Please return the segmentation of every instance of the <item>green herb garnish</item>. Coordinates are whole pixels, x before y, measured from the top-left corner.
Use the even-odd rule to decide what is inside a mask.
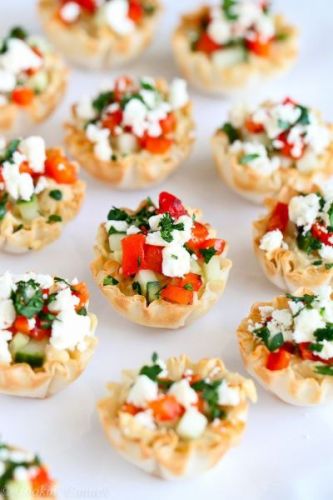
[[[105,277],[103,281],[103,286],[115,285],[119,284],[119,281],[112,276],[110,275],[109,275]]]
[[[175,230],[184,231],[184,225],[183,223],[179,223],[175,224],[172,218],[168,212],[164,214],[159,223],[159,225],[161,236],[165,241],[169,243],[173,241],[173,239],[172,232]]]
[[[33,317],[37,314],[42,311],[44,305],[44,301],[42,296],[42,292],[38,283],[31,279],[27,281],[19,281],[16,285],[16,290],[12,292],[12,296],[11,296],[16,313],[20,315],[24,316],[29,319]]]
[[[48,219],[48,223],[53,223],[60,222],[62,221],[62,217],[61,216],[56,214],[51,214],[53,215],[50,215]]]
[[[214,247],[210,247],[212,248],[204,248],[199,250],[201,255],[202,255],[206,264],[208,264],[213,256],[216,254],[216,251]]]
[[[239,161],[241,165],[246,165],[259,157],[259,154],[257,153],[251,153],[241,156],[241,157]]]
[[[231,123],[227,122],[221,127],[221,131],[223,131],[228,137],[229,141],[231,144],[237,140],[240,139],[240,134],[239,132]]]
[[[58,201],[62,200],[63,196],[63,195],[62,191],[58,189],[54,189],[49,192],[49,196],[53,199],[57,201]]]

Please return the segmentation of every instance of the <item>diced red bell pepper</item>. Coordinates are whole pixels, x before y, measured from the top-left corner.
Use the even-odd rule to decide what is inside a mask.
[[[296,156],[294,153],[293,148],[294,150],[294,144],[290,144],[288,141],[288,131],[283,131],[277,138],[277,140],[282,142],[283,143],[283,147],[279,149],[279,152],[283,155],[292,159],[299,159],[303,156],[305,149],[305,144],[303,143],[302,142],[300,154]]]
[[[120,109],[114,112],[107,115],[103,118],[102,124],[103,128],[108,128],[113,135],[115,128],[121,124],[122,123],[123,115],[123,111]]]
[[[209,55],[218,50],[222,48],[222,45],[217,44],[208,34],[207,32],[203,32],[196,43],[195,48],[195,50],[202,52],[206,53],[205,54]]]
[[[117,79],[114,84],[114,99],[119,102],[126,93],[130,87],[131,88],[133,85],[133,81],[130,77],[124,76],[118,78]]]
[[[209,232],[206,226],[206,225],[203,224],[195,221],[192,229],[192,233],[193,239],[201,241],[206,239],[208,236]]]
[[[164,136],[174,131],[175,129],[176,123],[176,119],[174,113],[169,113],[164,119],[160,121],[160,125]]]
[[[24,161],[20,164],[19,169],[20,173],[28,173],[30,175],[34,175],[34,173],[29,164],[27,161]]]
[[[270,53],[271,47],[271,40],[269,40],[264,42],[260,41],[258,34],[253,40],[246,40],[246,46],[249,51],[254,53],[255,54],[260,57],[268,57]]]
[[[182,278],[176,278],[173,283],[174,285],[194,291],[198,291],[201,288],[202,284],[202,279],[200,275],[198,274],[192,273],[188,273]]]
[[[169,150],[173,143],[173,141],[164,137],[160,136],[161,137],[153,137],[146,135],[141,139],[140,143],[142,148],[146,149],[149,153],[154,154],[164,154]]]
[[[181,287],[169,284],[162,290],[160,295],[162,299],[167,301],[173,303],[181,305],[191,305],[193,302],[193,291],[185,289]]]
[[[19,106],[26,107],[24,106],[29,106],[32,102],[34,98],[34,94],[33,90],[27,87],[19,87],[15,89],[14,89],[12,93],[12,101]]]
[[[264,131],[264,127],[263,124],[255,122],[249,116],[245,121],[245,126],[247,130],[251,133],[256,134],[261,133]]]
[[[36,326],[40,323],[37,321],[35,328],[30,332],[29,336],[34,340],[40,341],[49,338],[51,335],[51,329],[45,329],[38,326]]]
[[[297,102],[293,99],[289,97],[287,97],[283,100],[283,104],[285,105],[288,104],[297,105]]]
[[[318,360],[318,358],[314,353],[314,352],[309,349],[310,342],[305,342],[303,343],[299,343],[298,345],[300,352],[301,358],[305,360],[309,360],[313,361]]]
[[[128,17],[135,23],[139,23],[143,17],[144,15],[144,10],[142,5],[140,1],[138,0],[129,0],[129,4]]]
[[[280,349],[274,352],[270,352],[267,359],[266,363],[266,367],[268,370],[275,371],[281,370],[287,368],[289,365],[291,357],[291,353],[288,351],[282,346]]]
[[[220,255],[223,251],[225,247],[225,241],[226,240],[214,238],[216,239],[208,239],[204,241],[199,243],[198,246],[199,250],[203,249],[207,249],[214,248],[215,252],[215,254]]]
[[[140,234],[135,234],[124,237],[121,242],[123,254],[122,259],[122,269],[125,276],[131,276],[135,274],[139,271],[141,267],[144,262],[145,244],[146,235]]]
[[[41,466],[34,477],[30,480],[33,494],[33,497],[40,498],[46,497],[50,498],[53,496],[52,492],[54,484],[53,480],[51,479],[47,470],[44,466]]]
[[[21,333],[27,335],[29,335],[31,330],[29,323],[29,319],[24,316],[17,316],[15,320],[12,329],[17,333]]]
[[[167,192],[161,192],[159,196],[159,206],[158,213],[164,213],[169,212],[172,217],[177,218],[183,215],[187,215],[187,211],[183,205],[180,199],[171,194]]]
[[[45,163],[45,172],[46,176],[53,178],[57,183],[62,184],[72,184],[76,182],[77,178],[77,171],[73,163],[70,162],[63,154],[59,148],[55,148],[47,150],[46,155],[47,157]]]
[[[128,403],[124,403],[121,408],[121,411],[124,412],[128,413],[134,416],[135,415],[141,411],[142,411],[142,408],[140,408],[132,404]]]
[[[278,229],[283,233],[286,229],[289,221],[288,204],[280,202],[278,202],[272,212],[267,225],[267,231],[272,231]]]
[[[165,395],[158,399],[148,403],[148,407],[153,411],[154,417],[157,421],[163,422],[168,421],[173,421],[181,417],[185,411],[182,405],[180,405],[174,396],[170,395]]]
[[[324,244],[329,246],[333,246],[333,233],[328,232],[326,228],[320,224],[319,223],[315,223],[311,228],[311,230],[312,236],[320,241]]]
[[[80,302],[79,303],[75,308],[80,309],[86,305],[89,300],[90,294],[87,285],[83,282],[81,282],[77,284],[72,286],[72,288],[74,295],[78,297]]]
[[[162,272],[162,255],[163,247],[156,246],[152,245],[145,245],[144,248],[144,260],[142,268],[145,269],[160,273]]]

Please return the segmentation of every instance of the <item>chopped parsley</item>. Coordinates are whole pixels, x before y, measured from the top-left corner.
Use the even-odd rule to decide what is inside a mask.
[[[134,281],[132,285],[132,287],[133,291],[137,294],[142,295],[142,291],[141,286],[139,282]]]
[[[8,194],[5,192],[0,199],[0,222],[5,217],[7,209],[6,209],[8,198]]]
[[[153,353],[152,358],[152,364],[150,365],[144,365],[141,369],[139,373],[141,375],[145,375],[149,378],[154,381],[156,381],[159,375],[163,370],[163,368],[157,363],[158,359],[158,357],[157,353]]]
[[[327,322],[326,327],[315,330],[314,335],[317,341],[321,341],[325,340],[329,341],[333,341],[333,325],[332,323],[328,323]]]
[[[104,92],[100,94],[93,100],[92,105],[95,110],[100,114],[101,114],[105,107],[113,100],[114,94],[112,91],[107,91],[109,92]]]
[[[56,214],[51,214],[53,215],[50,215],[48,219],[48,223],[55,223],[60,222],[62,221],[62,217],[61,216]]]
[[[161,236],[165,241],[169,243],[173,241],[173,239],[172,232],[175,230],[184,231],[184,225],[183,223],[179,223],[175,224],[172,218],[168,212],[164,214],[159,223],[159,225]]]
[[[58,189],[54,189],[49,192],[49,196],[53,199],[57,201],[58,201],[62,200],[63,196],[63,195],[62,191]]]
[[[234,9],[237,4],[237,0],[223,0],[222,3],[222,9],[227,20],[232,21],[234,21],[238,19],[238,16]]]
[[[16,313],[20,315],[24,316],[29,319],[33,317],[42,311],[44,304],[42,293],[40,286],[36,281],[31,279],[27,281],[19,281],[16,285],[16,290],[12,292],[11,296]]]
[[[259,154],[257,153],[250,153],[242,156],[241,157],[239,161],[241,165],[245,165],[251,162],[259,157]]]
[[[193,291],[193,285],[190,283],[188,283],[184,285],[184,289],[191,291]]]
[[[305,294],[305,295],[300,297],[296,296],[292,296],[294,295],[288,293],[287,295],[286,293],[286,297],[296,303],[303,303],[304,305],[307,309],[311,309],[313,306],[313,301],[314,303],[317,298],[316,295]]]
[[[196,391],[201,393],[204,400],[207,406],[207,415],[210,420],[213,420],[217,418],[221,419],[225,417],[225,413],[219,405],[218,400],[219,400],[218,389],[222,382],[223,381],[219,380],[208,382],[204,380],[201,380],[190,385]]]
[[[13,156],[19,145],[21,141],[19,140],[21,139],[15,139],[11,141],[10,142],[5,150],[5,154],[1,157],[0,162],[1,163],[3,163],[7,161],[11,162],[13,158]]]
[[[17,38],[23,40],[24,40],[28,37],[28,33],[27,32],[24,28],[20,26],[15,26],[17,27],[12,28],[8,36],[8,38]]]
[[[221,127],[221,131],[223,131],[228,137],[229,141],[231,144],[237,140],[240,139],[240,134],[238,130],[229,122],[227,122]]]
[[[278,349],[283,345],[284,341],[284,339],[282,333],[278,333],[276,334],[272,337],[270,337],[270,332],[267,326],[264,326],[257,329],[255,329],[253,333],[262,340],[268,349],[272,352]]]
[[[304,234],[301,232],[299,232],[297,238],[297,242],[298,248],[308,254],[310,254],[315,251],[320,249],[322,247],[322,243],[320,241],[313,237],[310,231],[308,231]]]
[[[200,253],[203,257],[206,264],[208,264],[213,256],[216,254],[216,251],[214,247],[210,247],[212,248],[204,248],[200,249]]]
[[[317,365],[315,368],[315,372],[319,374],[324,375],[333,376],[333,366],[325,365]]]
[[[77,314],[83,316],[87,316],[88,312],[87,314],[87,310],[86,307],[81,307],[77,312]]]
[[[130,218],[129,214],[124,210],[114,207],[109,211],[107,218],[108,220],[123,221],[128,221]]]

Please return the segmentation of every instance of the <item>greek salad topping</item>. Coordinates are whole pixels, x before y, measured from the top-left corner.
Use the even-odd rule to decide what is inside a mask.
[[[5,38],[0,39],[0,107],[9,103],[13,103],[19,106],[29,106],[37,95],[41,94],[46,88],[49,82],[48,70],[46,66],[45,59],[46,55],[49,50],[46,43],[37,37],[31,37],[22,27],[14,27]]]
[[[89,299],[89,293],[85,284],[74,280],[70,283],[60,278],[30,273],[22,275],[12,275],[7,271],[4,275],[0,276],[0,364],[27,363],[34,368],[42,367],[52,349],[56,351],[85,351],[87,347],[87,340],[91,333],[91,321],[87,311]]]
[[[333,186],[331,182],[326,182],[321,191],[307,194],[302,194],[292,197],[288,204],[279,202],[275,207],[271,215],[267,225],[267,231],[260,241],[260,248],[265,251],[269,252],[279,248],[287,248],[289,239],[292,239],[296,242],[297,248],[313,259],[312,265],[319,266],[323,265],[328,269],[332,268],[333,260]]]
[[[228,417],[228,408],[238,406],[244,398],[239,385],[232,385],[218,373],[216,377],[203,378],[188,369],[179,380],[171,379],[166,368],[166,364],[154,353],[150,364],[144,366],[140,369],[136,378],[129,390],[125,401],[120,409],[120,413],[126,413],[132,415],[136,423],[150,430],[171,426],[182,439],[195,439],[200,437],[210,423],[220,421]]]
[[[117,160],[118,155],[124,156],[144,150],[152,154],[164,154],[170,149],[174,141],[177,124],[177,111],[186,106],[189,101],[185,80],[176,79],[172,82],[169,89],[158,81],[147,77],[135,80],[128,77],[121,77],[92,100],[84,98],[77,104],[75,109],[76,117],[82,122],[87,138],[93,145],[96,157],[102,161],[108,161]]]
[[[152,0],[59,0],[60,5],[57,14],[58,18],[66,25],[72,25],[85,19],[92,19],[97,25],[106,26],[118,35],[123,36],[127,36],[134,32],[142,23],[146,18],[151,16],[155,13],[156,5]]]
[[[256,320],[249,319],[248,327],[258,340],[264,344],[270,352],[267,359],[266,366],[269,370],[280,370],[288,367],[294,356],[307,360],[315,362],[314,371],[320,374],[333,375],[333,309],[332,288],[328,286],[321,288],[317,294],[292,295],[288,294],[284,297],[280,297],[274,307],[270,305],[260,306],[256,314]]]
[[[62,190],[56,188],[56,184],[74,184],[77,179],[77,167],[69,161],[59,149],[46,149],[44,140],[36,135],[22,139],[15,139],[9,142],[0,137],[0,224],[8,212],[28,222],[41,215],[40,196],[49,187],[49,197],[60,202],[63,196]],[[61,221],[61,216],[52,213],[50,222]]]
[[[320,158],[327,150],[332,138],[332,134],[328,126],[323,122],[318,114],[309,108],[287,97],[281,102],[266,102],[251,110],[243,105],[236,105],[229,114],[229,121],[225,123],[221,129],[228,137],[230,145],[229,150],[237,154],[240,164],[245,165],[262,175],[270,175],[279,168],[293,167],[304,173],[310,172],[320,167],[319,162]]]
[[[120,285],[125,293],[129,292],[145,296],[148,303],[160,299],[179,304],[186,305],[192,304],[194,299],[204,291],[204,286],[208,281],[221,279],[221,273],[220,256],[225,248],[225,240],[217,239],[208,225],[195,220],[195,216],[190,214],[179,199],[167,192],[161,192],[159,198],[159,205],[155,206],[151,200],[147,199],[135,213],[116,208],[110,209],[105,227],[108,237],[108,244],[113,259],[119,263],[119,268],[115,276],[106,276],[103,282],[104,286]]]
[[[51,497],[54,484],[46,468],[41,462],[38,456],[28,452],[10,447],[1,442],[0,443],[0,497],[9,500],[16,500],[19,498],[24,498],[24,500],[33,500],[34,498]]]
[[[242,0],[221,0],[220,5],[209,8],[205,11],[194,31],[190,33],[190,40],[192,49],[206,54],[212,58],[214,62],[220,66],[230,66],[247,61],[248,55],[251,54],[260,57],[269,57],[272,42],[281,42],[287,38],[287,33],[278,33],[274,19],[267,1],[257,2]]]

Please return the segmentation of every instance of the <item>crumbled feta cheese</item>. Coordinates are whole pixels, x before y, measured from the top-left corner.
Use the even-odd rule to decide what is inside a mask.
[[[281,332],[285,341],[291,340],[292,333],[293,319],[292,315],[288,309],[276,309],[271,314],[272,318],[267,324],[269,331],[271,336],[275,336]]]
[[[112,0],[111,2],[107,2],[103,7],[103,13],[107,24],[118,34],[124,36],[131,34],[135,30],[136,24],[128,17],[129,11],[129,5],[127,0]]]
[[[12,279],[11,275],[8,271],[6,272],[0,276],[0,301],[4,299],[9,299],[11,294],[13,282]]]
[[[124,126],[132,127],[134,134],[139,137],[142,137],[146,129],[146,123],[145,123],[148,111],[146,105],[138,99],[132,98],[126,105],[124,109],[123,118],[123,122]]]
[[[138,142],[134,134],[128,133],[121,133],[117,138],[117,148],[120,152],[122,154],[131,154],[137,151],[138,147]]]
[[[10,364],[11,360],[12,362],[12,357],[9,348],[9,342],[12,338],[12,333],[8,331],[4,330],[0,330],[0,363],[6,364]],[[1,309],[1,301],[0,303],[0,311]]]
[[[319,254],[322,259],[329,263],[333,262],[333,246],[322,244],[321,248],[318,251]]]
[[[274,155],[271,159],[268,155],[267,150],[265,146],[259,143],[247,142],[243,142],[236,140],[229,148],[231,152],[239,153],[240,152],[245,156],[249,155],[250,159],[246,164],[246,166],[256,171],[262,175],[270,175],[276,170],[280,167],[280,159]]]
[[[12,198],[16,200],[21,199],[26,201],[30,200],[34,192],[34,186],[32,178],[28,173],[20,173],[19,167],[21,160],[19,164],[15,163],[5,162],[3,165],[2,173],[6,190]]]
[[[0,69],[0,92],[11,92],[16,86],[16,79],[14,74],[8,71]]]
[[[35,194],[38,194],[45,190],[48,186],[48,181],[46,177],[42,176],[38,178],[38,180],[35,187],[34,192],[35,190]]]
[[[211,39],[218,44],[223,44],[229,40],[231,36],[231,28],[230,24],[226,23],[222,18],[215,18],[208,24],[207,32]]]
[[[187,88],[187,82],[183,79],[178,78],[173,80],[170,86],[170,98],[169,98],[172,109],[175,110],[179,109],[183,107],[188,103],[189,99]]]
[[[305,342],[312,342],[315,340],[313,334],[316,329],[325,327],[325,323],[319,311],[315,309],[308,309],[304,308],[294,319],[294,328],[293,337],[294,341],[298,343]]]
[[[31,136],[22,140],[19,145],[19,149],[26,157],[32,170],[37,173],[44,173],[44,166],[46,158],[45,143],[44,138],[37,136]]]
[[[153,414],[151,410],[147,410],[138,413],[133,417],[134,421],[139,425],[150,430],[154,430],[156,429],[156,425],[154,421]]]
[[[283,241],[283,235],[281,231],[277,229],[267,232],[261,239],[259,248],[264,251],[267,252],[271,252],[282,247]]]
[[[89,97],[85,96],[77,103],[75,110],[78,117],[84,120],[89,120],[93,119],[96,115],[96,112]]]
[[[260,314],[262,321],[265,321],[271,316],[274,309],[272,306],[260,306],[259,309]]]
[[[174,396],[179,403],[186,408],[188,408],[194,404],[198,402],[198,396],[196,392],[190,385],[188,379],[182,379],[174,383],[173,383],[168,392],[169,394]]]
[[[189,252],[182,246],[175,244],[171,244],[168,246],[163,248],[162,255],[162,271],[165,276],[172,277],[181,277],[190,272],[191,260]]]
[[[328,359],[333,358],[333,342],[331,341],[324,340],[320,343],[324,346],[323,347],[319,354],[322,359]]]
[[[90,335],[90,317],[77,314],[75,310],[69,308],[69,306],[64,307],[62,303],[62,308],[59,314],[57,314],[57,319],[52,324],[52,330],[50,339],[50,343],[56,350],[75,350],[80,343],[88,336]],[[58,295],[62,293],[61,290]]]
[[[104,141],[97,142],[94,146],[94,153],[97,159],[101,161],[110,161],[112,156],[113,151],[111,146],[108,140],[102,140]]]
[[[305,196],[297,196],[293,197],[289,203],[289,219],[293,222],[298,226],[305,226],[305,228],[310,228],[316,220],[320,208],[319,199],[315,193],[312,193]]]
[[[60,15],[63,20],[68,23],[72,23],[76,21],[79,17],[81,13],[81,8],[79,4],[75,2],[69,1],[71,2],[66,3],[61,7],[60,11]]]
[[[72,294],[71,290],[67,285],[64,289],[59,291],[56,295],[55,299],[49,304],[48,309],[52,312],[58,312],[73,311],[75,307],[79,302],[79,298]]]
[[[13,323],[16,315],[12,300],[8,299],[5,299],[0,301],[0,330],[5,330],[10,327]]]
[[[17,38],[10,38],[7,43],[7,51],[3,53],[0,57],[0,66],[5,70],[15,75],[21,72],[30,69],[39,69],[42,65],[42,59],[29,47],[27,43]]]
[[[226,380],[223,380],[220,385],[219,385],[217,390],[218,394],[218,403],[221,405],[232,406],[236,406],[241,403],[240,402],[241,400],[240,391],[238,387],[233,387],[228,384]]]
[[[158,386],[156,382],[155,382],[145,375],[138,375],[132,387],[130,388],[127,399],[127,402],[141,408],[146,406],[147,402],[157,399],[158,395]]]
[[[128,235],[140,233],[140,229],[134,225],[132,225],[127,229],[127,233]]]
[[[18,466],[17,468],[16,466],[13,472],[14,480],[17,481],[25,481],[29,479],[29,473],[27,467],[23,466]]]
[[[128,228],[128,224],[126,221],[114,220],[109,220],[105,223],[105,227],[108,233],[111,227],[117,232],[123,233],[122,232],[126,233]]]
[[[195,439],[200,437],[204,432],[208,423],[207,418],[194,407],[189,407],[181,418],[178,424],[177,428],[177,432],[182,438],[187,439]]]

